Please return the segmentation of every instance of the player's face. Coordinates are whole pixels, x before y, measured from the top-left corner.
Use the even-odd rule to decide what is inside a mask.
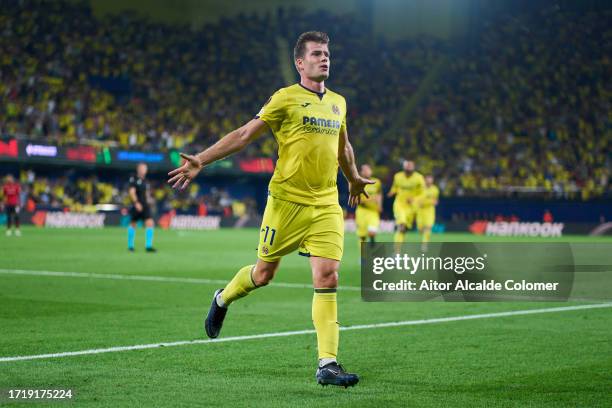
[[[297,64],[301,74],[310,79],[319,82],[323,81],[329,77],[330,67],[331,62],[330,59],[330,55],[328,45],[314,42],[307,42],[304,57],[297,60]]]
[[[425,179],[426,184],[429,188],[432,184],[433,185],[434,180],[432,176],[426,176]]]
[[[148,169],[147,165],[145,164],[139,164],[137,168],[137,173],[140,178],[144,178],[146,176]]]
[[[361,168],[361,175],[366,178],[368,178],[372,176],[372,171],[370,166],[368,165],[362,165]]]
[[[413,161],[407,160],[403,162],[403,167],[404,171],[408,173],[412,173],[415,169],[415,165]]]

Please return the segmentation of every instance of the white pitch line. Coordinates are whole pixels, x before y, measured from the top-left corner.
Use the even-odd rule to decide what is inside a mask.
[[[6,362],[41,359],[66,357],[117,352],[189,345],[230,342],[278,337],[284,337],[315,333],[315,329],[279,332],[221,338],[212,340],[208,339],[192,340],[114,347],[76,351],[34,355],[0,357],[0,362]],[[358,325],[349,326],[340,328],[341,331],[346,331],[372,329],[441,323],[458,321],[513,316],[550,313],[569,311],[612,307],[612,303],[581,305],[559,307],[510,311],[437,318]]]
[[[165,282],[174,283],[209,284],[227,285],[228,280],[224,280],[197,278],[169,277],[165,276],[132,275],[91,273],[56,271],[34,270],[6,269],[0,269],[0,274],[35,276],[58,277],[86,278],[95,279],[121,280]],[[279,282],[273,282],[267,286],[286,288],[312,289],[312,284],[306,284]],[[340,286],[339,289],[342,290],[358,291],[362,288],[354,286]]]

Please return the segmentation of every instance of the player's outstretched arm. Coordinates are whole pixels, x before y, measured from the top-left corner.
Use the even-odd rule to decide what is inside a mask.
[[[185,161],[181,166],[167,173],[170,177],[168,182],[174,188],[185,189],[194,178],[195,178],[202,168],[216,161],[226,157],[241,150],[256,139],[268,129],[267,125],[262,119],[253,119],[241,127],[229,133],[213,145],[196,155],[189,155],[181,152],[180,155]]]
[[[355,164],[355,159],[353,149],[348,139],[348,132],[343,129],[340,133],[338,158],[340,167],[349,184],[349,198],[348,202],[349,206],[353,207],[359,204],[361,199],[361,193],[368,197],[368,194],[364,191],[366,184],[374,184],[374,181],[361,177],[358,172],[357,168]]]

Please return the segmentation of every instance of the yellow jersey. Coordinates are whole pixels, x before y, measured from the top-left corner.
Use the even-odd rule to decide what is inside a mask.
[[[380,180],[372,177],[369,179],[376,182],[373,184],[369,184],[365,186],[365,191],[370,197],[366,199],[363,195],[359,206],[360,207],[372,210],[379,211],[378,202],[374,196],[378,195],[382,193],[382,184]]]
[[[340,133],[346,130],[346,102],[344,97],[327,89],[322,94],[308,89],[299,84],[279,89],[262,108],[256,117],[266,122],[273,133],[278,145],[278,160],[269,185],[270,195],[280,199],[307,205],[325,205],[338,204],[337,176],[338,170],[338,149]]]
[[[422,194],[425,188],[425,180],[422,174],[415,171],[408,177],[404,171],[399,171],[394,176],[391,191],[396,193],[395,203],[399,203],[403,205],[408,205],[407,199],[412,198],[414,199]]]
[[[433,185],[425,188],[422,195],[418,197],[418,205],[420,209],[425,209],[434,207],[434,205],[437,201],[439,196],[439,190],[437,186]]]

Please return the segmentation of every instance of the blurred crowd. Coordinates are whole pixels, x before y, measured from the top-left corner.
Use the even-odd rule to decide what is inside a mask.
[[[60,143],[107,142],[149,150],[183,147],[188,144],[207,144],[253,116],[272,88],[281,83],[270,84],[270,74],[276,65],[276,56],[270,45],[255,38],[275,38],[267,33],[269,27],[264,19],[256,17],[240,17],[194,31],[186,27],[154,24],[134,14],[127,13],[98,20],[92,14],[88,4],[61,1],[0,1],[0,45],[3,51],[0,63],[1,80],[0,85],[0,130],[3,134],[20,135]]]
[[[285,9],[269,14],[231,17],[197,29],[153,23],[131,12],[96,19],[85,2],[0,1],[0,134],[64,144],[79,143],[114,145],[149,150],[180,149],[193,151],[201,149],[250,119],[275,89],[285,85],[279,71],[279,41],[287,41],[290,49],[299,32],[320,28],[330,32],[333,67],[328,87],[348,97],[348,127],[359,161],[373,163],[377,176],[388,182],[404,157],[416,160],[422,171],[435,174],[444,195],[470,195],[504,191],[545,191],[569,197],[590,198],[608,192],[610,180],[610,39],[609,14],[573,14],[554,7],[535,14],[516,14],[492,22],[468,44],[463,46],[427,37],[391,41],[371,35],[365,23],[355,16]],[[267,136],[246,149],[244,156],[274,156],[275,140]]]
[[[38,175],[32,170],[22,170],[17,178],[21,188],[20,204],[23,209],[29,212],[40,210],[57,210],[75,212],[95,212],[101,210],[125,210],[131,206],[128,190],[128,180],[101,180],[95,175],[74,174],[74,172],[51,176],[46,174]],[[193,182],[186,191],[178,192],[174,191],[162,180],[147,180],[150,186],[151,208],[159,215],[170,211],[201,215],[242,216],[256,213],[256,201],[247,195],[239,199],[231,196],[226,188],[213,186],[206,186]],[[5,199],[0,188],[0,204]],[[5,179],[0,178],[0,186]]]
[[[436,172],[445,194],[481,194],[497,190],[516,191],[547,191],[559,196],[588,198],[609,192],[612,144],[610,68],[612,51],[610,13],[577,15],[564,12],[555,6],[535,14],[515,15],[491,23],[462,56],[449,61],[449,67],[412,119],[408,128],[409,154],[419,158],[424,166]]]

